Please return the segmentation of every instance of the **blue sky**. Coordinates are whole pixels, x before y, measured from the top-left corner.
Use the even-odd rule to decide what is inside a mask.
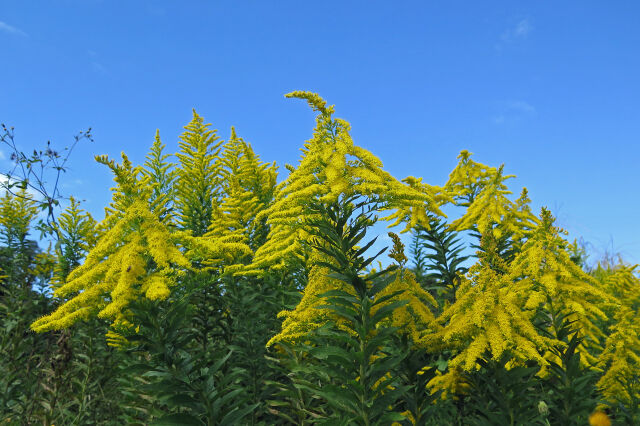
[[[57,148],[70,144],[75,133],[92,126],[95,143],[82,145],[74,153],[63,186],[65,192],[87,200],[85,205],[99,220],[110,197],[111,177],[107,169],[93,162],[94,154],[117,156],[124,150],[134,162],[142,162],[158,127],[171,153],[177,150],[177,140],[194,107],[226,139],[232,124],[265,161],[296,164],[302,144],[314,128],[313,113],[301,102],[282,97],[291,90],[312,90],[336,106],[338,116],[352,122],[354,141],[382,158],[386,169],[399,179],[412,174],[438,186],[445,182],[460,150],[469,149],[478,161],[495,166],[505,163],[505,172],[519,176],[510,183],[515,194],[526,185],[536,210],[546,204],[571,235],[591,242],[596,257],[608,248],[622,253],[629,262],[640,262],[639,196],[640,110],[639,2],[409,1],[129,1],[61,0],[25,2],[0,0],[0,49],[2,53],[0,121],[16,128],[16,142],[27,151],[51,141]],[[4,172],[10,166],[6,148],[1,148],[0,167]]]

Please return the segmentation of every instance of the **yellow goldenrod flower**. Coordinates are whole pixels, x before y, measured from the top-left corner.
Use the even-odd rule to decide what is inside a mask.
[[[54,265],[52,278],[50,284],[53,290],[55,291],[64,285],[68,276],[72,270],[78,266],[86,253],[95,246],[98,235],[98,227],[96,222],[89,213],[80,208],[80,203],[71,196],[69,206],[59,215],[57,223],[57,231],[59,238],[59,244],[56,245],[55,253],[56,261]]]
[[[250,251],[244,249],[237,253],[241,256],[252,256],[254,251],[264,243],[268,229],[264,220],[257,220],[258,214],[272,202],[274,196],[277,176],[277,168],[275,163],[263,163],[253,150],[250,144],[238,136],[232,127],[230,139],[223,145],[224,151],[220,159],[222,164],[221,175],[221,184],[224,195],[219,205],[214,206],[212,221],[204,238],[223,239],[235,238],[236,243],[247,245]]]
[[[302,149],[303,155],[297,168],[290,168],[291,172],[287,179],[276,187],[274,203],[257,214],[255,221],[264,221],[270,228],[266,243],[257,249],[252,264],[246,268],[246,272],[257,273],[261,269],[278,267],[284,258],[299,257],[305,237],[305,223],[315,217],[305,209],[312,200],[330,204],[340,197],[361,196],[379,203],[381,211],[393,212],[383,219],[392,222],[391,227],[402,222],[406,223],[405,232],[418,223],[428,227],[427,211],[444,216],[438,206],[445,200],[451,201],[440,188],[422,184],[418,178],[408,178],[401,182],[382,169],[382,162],[370,152],[355,145],[350,135],[349,122],[331,117],[335,109],[313,92],[293,92],[285,96],[305,99],[314,110],[319,112],[312,138],[306,141]]]
[[[530,296],[525,306],[535,309],[536,304],[550,312],[561,311],[570,315],[570,319],[575,320],[577,329],[583,339],[578,349],[581,354],[581,360],[587,367],[596,365],[597,359],[591,354],[600,350],[598,343],[605,335],[597,325],[598,322],[608,320],[604,308],[618,303],[616,299],[602,290],[597,280],[585,272],[571,260],[567,243],[561,236],[562,230],[554,225],[554,218],[548,210],[543,207],[537,227],[532,229],[527,240],[521,247],[519,252],[509,266],[508,279],[519,283],[524,293]],[[555,359],[555,355],[550,352],[545,355],[545,359]]]
[[[101,237],[97,244],[88,254],[84,263],[69,274],[65,284],[55,290],[54,296],[62,298],[73,296],[54,312],[35,321],[31,326],[34,331],[41,332],[68,327],[80,319],[85,319],[96,311],[101,318],[115,318],[123,312],[131,301],[140,295],[140,290],[136,285],[147,280],[145,286],[146,296],[152,299],[162,299],[168,296],[167,283],[173,284],[172,280],[165,279],[175,274],[174,266],[186,269],[190,267],[190,263],[178,249],[178,241],[149,209],[147,202],[139,200],[132,203],[118,222]],[[156,264],[157,271],[147,271],[149,258]],[[111,300],[105,307],[104,302],[106,293],[110,293]],[[150,282],[146,275],[150,272],[157,274]]]
[[[214,130],[209,128],[210,124],[205,124],[203,118],[193,110],[193,117],[191,121],[185,128],[185,132],[181,135],[179,144],[180,150],[176,155],[180,163],[177,173],[175,207],[176,207],[178,223],[181,228],[191,231],[194,236],[201,236],[206,233],[211,222],[214,205],[219,204],[221,193],[220,185],[222,164],[219,157],[222,143]]]
[[[611,422],[607,414],[601,411],[597,411],[593,413],[592,413],[589,418],[589,424],[592,426],[611,426]]]
[[[38,212],[35,202],[30,194],[25,190],[21,189],[13,196],[8,190],[0,200],[0,242],[3,246],[11,248],[23,243],[28,234],[31,223],[35,218]]]
[[[487,352],[495,359],[499,359],[507,350],[517,363],[533,359],[544,367],[548,362],[539,355],[538,349],[547,347],[552,342],[538,333],[531,321],[537,309],[525,309],[528,299],[526,281],[511,280],[507,274],[503,274],[497,271],[509,269],[495,253],[496,247],[495,238],[489,233],[482,240],[481,244],[486,253],[477,264],[471,267],[467,278],[462,279],[456,294],[456,301],[444,310],[438,319],[443,328],[430,337],[455,350],[455,355],[449,362],[450,368],[458,367],[469,372],[476,367],[477,360]],[[439,386],[441,381],[432,381]]]
[[[607,337],[604,350],[598,360],[598,367],[605,370],[605,374],[601,377],[597,384],[605,399],[612,403],[620,403],[628,404],[640,397],[640,384],[634,379],[640,375],[640,322],[637,313],[627,306],[620,306],[615,316],[617,322],[611,328],[611,334]]]

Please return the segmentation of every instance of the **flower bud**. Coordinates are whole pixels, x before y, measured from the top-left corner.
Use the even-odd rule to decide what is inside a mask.
[[[549,410],[548,406],[545,402],[541,400],[538,404],[538,409],[539,413],[545,416],[546,416],[549,414]]]

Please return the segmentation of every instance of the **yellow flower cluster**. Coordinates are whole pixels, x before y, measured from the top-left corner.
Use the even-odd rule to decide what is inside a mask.
[[[100,223],[99,227],[103,230],[112,228],[123,216],[127,210],[135,201],[144,197],[142,194],[148,195],[148,188],[144,185],[140,185],[140,181],[139,176],[140,172],[140,168],[135,168],[124,152],[121,152],[122,162],[120,165],[105,155],[99,156],[95,156],[95,160],[99,163],[108,166],[114,175],[114,180],[118,186],[110,188],[112,192],[112,202],[105,209],[105,219]]]
[[[611,333],[606,340],[605,348],[598,360],[598,367],[606,371],[597,384],[606,400],[614,404],[620,402],[627,405],[640,397],[640,318],[637,313],[627,306],[620,306],[615,316],[617,322],[611,328]]]
[[[0,243],[5,246],[9,247],[13,247],[17,244],[23,243],[28,234],[31,222],[35,219],[38,211],[36,204],[29,193],[24,190],[20,190],[14,196],[8,190],[0,200]]]
[[[174,186],[177,174],[174,168],[175,164],[166,160],[172,155],[163,153],[165,147],[160,138],[159,130],[156,130],[155,138],[149,153],[147,154],[145,162],[140,170],[142,177],[140,185],[148,191],[149,197],[150,210],[156,213],[163,223],[169,223],[174,219],[172,208],[172,204],[175,197]]]
[[[293,342],[307,335],[312,331],[323,325],[333,317],[328,309],[318,309],[317,307],[325,304],[324,300],[320,295],[331,290],[341,290],[356,296],[353,287],[341,280],[330,278],[328,268],[314,265],[309,274],[308,283],[303,292],[301,300],[294,310],[290,311],[284,310],[279,313],[278,317],[283,319],[282,328],[281,332],[273,337],[268,341],[267,346],[270,346],[278,342]]]
[[[399,332],[404,334],[411,338],[413,342],[425,348],[432,343],[431,334],[436,325],[434,316],[429,306],[435,307],[437,303],[430,294],[421,288],[411,271],[404,269],[400,269],[394,272],[395,278],[386,288],[377,294],[374,301],[389,297],[389,299],[374,306],[371,313],[373,315],[383,307],[401,300],[408,301],[405,305],[395,309],[389,321],[391,325],[399,328]],[[309,276],[309,281],[303,292],[302,299],[295,309],[291,311],[281,311],[277,316],[283,318],[282,331],[268,342],[267,347],[281,341],[294,341],[332,320],[340,327],[340,320],[333,315],[330,310],[318,307],[327,303],[320,295],[331,290],[340,290],[355,295],[353,287],[343,281],[329,277],[329,270],[325,267],[313,266]]]
[[[462,150],[458,156],[459,162],[451,173],[444,189],[451,194],[460,205],[467,207],[472,203],[481,191],[493,181],[498,173],[497,169],[474,161],[471,158],[472,153],[466,150]],[[503,180],[511,177],[513,176],[505,176]]]
[[[176,193],[175,204],[179,226],[183,229],[188,230],[196,237],[204,235],[211,223],[213,206],[219,204],[221,193],[221,172],[222,164],[219,157],[222,143],[214,130],[209,128],[210,124],[205,124],[203,118],[194,111],[192,120],[185,128],[185,132],[181,135],[179,144],[180,150],[176,155],[180,162],[180,166],[177,170]]]
[[[262,163],[249,144],[237,136],[233,127],[230,139],[223,145],[214,132],[194,110],[194,116],[181,137],[181,152],[177,154],[181,166],[176,173],[176,208],[179,225],[183,231],[176,233],[187,249],[185,255],[206,270],[228,273],[237,271],[252,258],[254,251],[263,241],[266,235],[266,224],[258,216],[272,200],[277,177],[275,163],[268,164]]]
[[[35,321],[31,326],[34,331],[40,332],[68,327],[80,319],[84,319],[97,310],[99,317],[115,319],[121,314],[130,301],[142,294],[151,299],[163,299],[169,295],[168,287],[174,283],[171,277],[175,272],[173,265],[186,269],[190,267],[190,263],[179,250],[175,238],[149,209],[145,201],[137,201],[130,206],[123,217],[106,233],[89,253],[83,265],[72,271],[65,284],[56,290],[54,296],[61,298],[72,296],[54,312]]]
[[[395,222],[392,226],[401,222],[407,222],[405,232],[418,223],[428,227],[427,210],[443,216],[438,206],[442,196],[437,188],[422,184],[416,178],[406,178],[406,183],[400,182],[382,169],[382,162],[368,151],[355,145],[349,133],[350,125],[344,120],[332,118],[334,107],[328,107],[325,101],[316,94],[307,92],[292,92],[286,96],[305,99],[314,110],[319,112],[313,137],[304,144],[303,155],[297,168],[292,168],[291,173],[286,180],[277,186],[274,203],[258,214],[256,220],[265,220],[270,227],[270,232],[266,243],[258,249],[247,273],[260,273],[260,268],[269,268],[282,263],[283,258],[296,255],[300,248],[300,241],[306,237],[304,230],[305,220],[311,218],[306,209],[310,201],[333,202],[341,196],[361,196],[379,204],[381,210],[395,211],[384,219]]]
[[[614,266],[610,265],[604,266],[600,264],[598,266],[592,274],[601,284],[602,289],[615,297],[626,305],[636,309],[640,308],[640,280],[636,274],[638,265],[626,265],[621,263]]]
[[[457,293],[457,300],[444,311],[438,319],[445,327],[432,338],[442,340],[444,344],[457,349],[458,353],[448,362],[451,367],[459,366],[465,370],[473,370],[476,366],[476,361],[488,351],[494,359],[498,359],[508,350],[516,362],[523,362],[527,360],[535,360],[544,366],[548,363],[538,354],[538,349],[546,347],[551,341],[538,334],[531,321],[536,311],[538,295],[528,293],[527,288],[520,283],[509,280],[507,276],[499,273],[483,261],[471,267],[469,272],[470,280],[463,279]]]
[[[503,181],[508,177],[502,177],[502,166],[488,184],[484,186],[478,195],[467,209],[464,215],[450,224],[451,229],[458,230],[473,229],[475,226],[481,234],[485,234],[491,228],[493,224],[502,223],[502,219],[507,215],[507,212],[514,210],[514,203],[510,201],[507,197],[511,193],[504,184]]]
[[[393,244],[390,253],[389,252],[388,257],[396,261],[398,265],[402,268],[408,259],[403,251],[405,247],[398,235],[392,232],[388,232],[388,235],[391,239]]]
[[[436,375],[428,384],[431,394],[441,391],[441,399],[445,400],[449,397],[458,398],[467,393],[470,386],[465,378],[463,369],[459,367],[455,367],[448,369],[447,373],[441,373],[440,371],[436,371]]]
[[[277,168],[274,163],[262,163],[249,144],[237,136],[235,131],[232,127],[230,139],[224,144],[224,152],[221,160],[223,165],[222,176],[222,187],[225,195],[219,206],[214,206],[213,219],[206,237],[228,237],[237,234],[239,241],[246,244],[254,250],[261,244],[266,236],[266,225],[263,220],[255,220],[260,212],[266,208],[273,198],[276,184]]]
[[[58,218],[57,229],[60,243],[56,248],[55,254],[58,260],[54,263],[53,274],[50,284],[54,291],[64,285],[67,277],[71,270],[77,266],[81,259],[96,243],[98,236],[97,223],[88,212],[82,210],[78,201],[71,196],[70,204]]]
[[[433,297],[420,286],[412,272],[407,269],[399,269],[394,272],[396,278],[389,285],[376,296],[376,301],[396,293],[400,293],[379,304],[372,309],[372,316],[376,313],[378,309],[401,300],[407,301],[407,304],[395,309],[390,320],[392,326],[399,328],[399,332],[407,336],[417,345],[423,348],[430,348],[434,342],[432,338],[433,332],[439,328],[430,307],[436,308],[437,303]]]
[[[449,224],[450,229],[458,231],[476,229],[481,235],[491,231],[497,239],[506,234],[511,234],[511,238],[516,244],[526,236],[528,231],[537,225],[538,219],[531,213],[527,189],[524,187],[520,196],[514,203],[506,196],[512,193],[503,182],[515,176],[511,175],[503,176],[503,166],[497,169],[478,163],[471,159],[471,153],[465,150],[458,156],[460,161],[449,177],[444,189],[456,204],[467,208],[463,216]]]
[[[174,234],[181,242],[187,250],[184,255],[193,262],[198,262],[204,270],[217,270],[221,272],[224,265],[228,265],[226,269],[228,273],[238,270],[241,266],[237,262],[246,257],[250,257],[253,253],[249,246],[245,242],[243,236],[235,233],[228,235],[219,237],[215,237],[212,233],[208,233],[200,237],[193,237],[189,233],[179,231]]]
[[[610,307],[614,321],[609,330],[609,334],[605,342],[604,349],[598,359],[597,367],[605,372],[597,384],[606,400],[612,404],[620,403],[627,404],[640,400],[640,318],[638,314],[640,307],[640,279],[636,274],[637,265],[630,266],[620,263],[616,265],[608,264],[598,266],[593,274],[600,283],[605,291],[618,299],[621,303]]]
[[[599,339],[605,336],[596,323],[608,319],[602,307],[617,303],[616,299],[600,289],[599,283],[571,260],[566,248],[566,241],[560,237],[561,230],[553,225],[554,220],[549,211],[543,208],[541,213],[540,224],[536,227],[511,264],[509,270],[508,279],[519,283],[531,297],[541,301],[541,305],[551,312],[561,308],[564,313],[572,313],[570,318],[576,320],[581,334],[585,339],[579,347],[585,365],[593,365],[597,360],[588,349],[597,349]],[[547,357],[553,356],[550,352]]]
[[[608,319],[605,311],[619,305],[618,299],[602,290],[598,281],[584,271],[570,259],[565,240],[560,237],[562,231],[553,225],[553,216],[543,208],[537,225],[526,232],[527,238],[512,261],[508,263],[496,254],[496,238],[494,233],[483,234],[479,263],[471,267],[467,279],[463,280],[456,294],[456,301],[444,311],[437,320],[444,326],[433,338],[441,340],[443,344],[457,351],[449,363],[451,375],[457,367],[467,371],[477,367],[476,361],[488,352],[495,360],[508,351],[513,365],[534,359],[542,368],[540,375],[546,374],[547,361],[556,356],[548,349],[563,343],[556,338],[543,337],[532,324],[532,317],[541,309],[550,312],[560,312],[571,315],[584,341],[578,349],[585,364],[593,368],[604,362],[602,357],[598,360],[594,355],[599,349],[599,342],[605,336],[599,326]],[[630,292],[638,291],[630,284],[635,278],[629,269],[621,269],[618,277],[605,282],[612,286],[620,280],[619,289],[628,288]],[[443,377],[429,383],[433,389],[441,388],[449,381]],[[604,359],[610,361],[619,356],[613,349],[609,349],[608,354]],[[637,338],[635,334],[626,333],[628,347]],[[520,201],[518,211],[523,211],[524,202]]]
[[[589,416],[589,425],[592,426],[611,426],[611,421],[607,415],[607,414],[601,411],[596,411]]]

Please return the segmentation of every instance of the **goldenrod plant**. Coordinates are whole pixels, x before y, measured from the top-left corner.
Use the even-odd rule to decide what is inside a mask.
[[[586,367],[582,360],[582,353],[579,349],[584,339],[579,332],[574,315],[571,311],[564,312],[560,309],[544,313],[550,316],[550,326],[545,331],[548,335],[556,338],[558,342],[550,347],[549,351],[553,356],[547,358],[549,363],[547,375],[543,378],[543,384],[547,390],[546,401],[548,412],[548,420],[553,424],[581,425],[586,423],[588,416],[599,401],[595,385],[599,375],[596,370]]]
[[[39,366],[45,360],[50,341],[28,334],[28,324],[48,309],[45,298],[36,294],[32,289],[36,277],[32,272],[35,268],[35,261],[39,251],[36,241],[29,238],[37,211],[35,203],[26,191],[20,191],[16,196],[7,191],[0,200],[0,266],[3,277],[0,281],[0,354],[2,373],[0,377],[0,421],[17,418],[34,419],[33,413],[38,407],[38,397],[33,398],[40,393],[41,385]]]
[[[463,254],[464,247],[456,231],[448,229],[446,222],[434,216],[430,218],[429,228],[418,225],[414,228],[412,244],[415,272],[424,287],[433,293],[439,300],[441,305],[455,301],[456,293],[462,279],[468,270],[464,263],[471,257]],[[426,273],[427,268],[434,272]]]
[[[97,222],[92,217],[89,213],[81,209],[79,201],[71,197],[69,206],[59,215],[57,224],[59,239],[56,244],[55,252],[56,260],[54,264],[53,275],[50,283],[53,290],[58,289],[64,285],[70,272],[79,266],[89,250],[94,247],[98,236]]]
[[[174,206],[175,193],[176,189],[175,184],[177,172],[175,168],[175,163],[167,161],[172,156],[164,152],[166,145],[162,143],[159,130],[157,130],[151,149],[145,158],[146,160],[141,170],[146,185],[151,187],[150,199],[149,200],[152,210],[156,212],[161,222],[166,223],[173,224]]]
[[[637,266],[611,256],[593,263],[585,243],[570,242],[547,207],[534,214],[530,192],[513,193],[507,165],[484,165],[465,149],[442,186],[414,176],[396,178],[384,169],[380,158],[353,140],[349,122],[335,116],[335,108],[314,92],[294,91],[285,96],[304,100],[316,114],[315,129],[302,147],[299,163],[282,169],[257,155],[261,141],[246,142],[233,127],[226,141],[195,110],[179,139],[178,153],[169,153],[157,130],[142,164],[134,164],[124,152],[119,161],[100,154],[95,158],[112,172],[115,183],[103,220],[94,220],[76,197],[63,197],[30,171],[5,181],[0,199],[0,384],[0,424],[312,425],[319,424],[404,425],[523,425],[638,424],[640,420],[640,279]],[[66,156],[52,151],[18,156],[18,164],[67,168]],[[373,234],[383,220],[393,228],[382,238]],[[0,136],[14,150],[13,130],[5,129]]]
[[[222,179],[223,197],[220,204],[215,206],[213,215],[214,219],[208,231],[208,235],[223,237],[238,236],[238,240],[249,246],[253,252],[264,243],[269,230],[264,215],[261,220],[257,220],[260,212],[264,210],[272,203],[275,193],[277,170],[275,163],[263,163],[250,145],[237,135],[232,127],[230,139],[224,143],[224,149],[221,160],[223,167],[221,173]]]
[[[607,338],[605,348],[599,359],[600,366],[605,370],[597,385],[603,397],[609,404],[626,408],[625,413],[632,422],[640,421],[640,331],[638,327],[638,314],[627,307],[622,307],[616,315],[617,322],[612,328],[611,333]]]
[[[20,190],[16,196],[7,191],[0,200],[0,243],[2,247],[4,261],[2,266],[8,280],[14,283],[18,283],[21,288],[29,288],[32,283],[30,271],[37,251],[33,244],[33,240],[28,238],[32,223],[35,219],[37,214],[36,201],[24,190]]]
[[[177,247],[177,238],[168,226],[161,221],[150,202],[153,186],[138,167],[134,167],[123,152],[121,165],[103,156],[96,157],[97,161],[108,166],[113,173],[117,185],[113,190],[113,201],[106,210],[106,218],[99,226],[102,230],[100,237],[88,253],[83,264],[73,270],[65,279],[65,283],[54,290],[54,297],[65,300],[54,312],[35,321],[31,326],[35,331],[56,330],[68,327],[81,320],[87,320],[94,316],[111,319],[112,329],[107,334],[110,344],[117,346],[123,343],[120,329],[132,326],[127,309],[129,303],[141,295],[153,300],[166,298],[169,294],[169,287],[175,282],[173,277],[191,265]],[[177,271],[176,264],[184,269]]]
[[[175,205],[179,226],[195,236],[200,236],[206,233],[212,220],[213,207],[218,204],[221,196],[220,186],[221,182],[221,170],[222,164],[219,156],[222,143],[215,130],[210,130],[210,124],[206,124],[201,116],[193,109],[193,117],[190,123],[185,127],[185,131],[180,137],[180,151],[176,155],[179,161],[175,191],[176,195]]]
[[[284,267],[288,258],[299,256],[300,244],[309,238],[305,225],[309,219],[318,219],[305,208],[309,203],[315,200],[325,203],[331,203],[343,196],[348,197],[360,195],[378,204],[379,211],[393,211],[385,219],[393,222],[390,227],[406,221],[406,232],[419,222],[428,227],[427,211],[443,215],[439,208],[443,196],[439,188],[423,184],[417,179],[410,177],[401,182],[382,169],[382,162],[370,152],[354,144],[349,132],[351,126],[344,120],[332,117],[335,109],[315,93],[297,91],[288,94],[287,97],[304,99],[317,112],[316,125],[312,138],[304,144],[302,157],[298,166],[292,169],[288,177],[277,186],[274,203],[257,215],[257,221],[265,217],[270,229],[266,242],[256,252],[252,263],[245,273],[259,274],[266,268],[276,269]]]
[[[362,248],[357,247],[373,221],[366,210],[353,217],[355,211],[366,206],[366,202],[355,203],[354,198],[340,198],[327,205],[320,203],[308,207],[320,214],[320,219],[309,220],[310,231],[314,237],[311,243],[314,248],[323,254],[318,273],[326,276],[334,286],[314,289],[317,293],[313,297],[314,304],[299,320],[314,316],[314,310],[322,312],[322,317],[331,319],[318,327],[304,330],[304,338],[312,342],[309,354],[314,362],[306,367],[316,376],[317,385],[312,385],[313,392],[326,401],[330,408],[328,416],[318,421],[327,424],[352,424],[365,425],[388,424],[392,421],[404,420],[405,416],[397,411],[398,400],[405,390],[393,372],[403,358],[386,347],[394,333],[400,330],[404,316],[399,322],[392,318],[395,312],[410,303],[402,295],[409,290],[401,284],[390,289],[395,277],[391,274],[397,266],[367,274],[362,272],[376,257],[366,258],[362,256],[369,243]],[[295,339],[299,331],[291,335],[281,335],[280,339]],[[396,251],[396,257],[400,258],[400,252]]]

